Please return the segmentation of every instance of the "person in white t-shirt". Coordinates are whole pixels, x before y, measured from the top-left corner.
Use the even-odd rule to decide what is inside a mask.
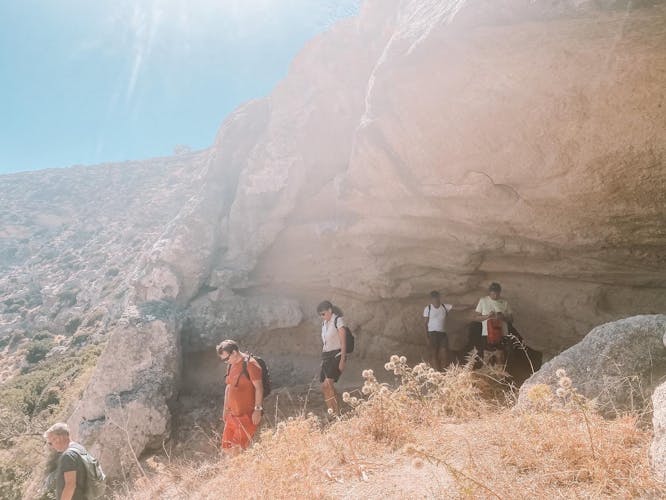
[[[334,386],[345,369],[347,354],[346,335],[345,324],[342,311],[327,300],[320,303],[317,308],[321,321],[321,328],[322,350],[321,357],[322,361],[320,375],[321,388],[328,410],[335,415],[339,415],[339,408],[338,395]]]
[[[508,301],[500,297],[502,288],[499,283],[493,282],[489,287],[487,296],[480,299],[476,308],[476,319],[482,323],[482,345],[484,361],[491,363],[494,357],[496,363],[504,364],[504,351],[501,342],[489,338],[489,329],[494,327],[489,321],[494,322],[501,330],[499,337],[502,338],[508,335],[508,323],[513,321],[512,312]]]
[[[449,312],[453,310],[464,309],[468,307],[442,303],[440,294],[437,290],[430,293],[430,304],[426,306],[423,312],[425,330],[427,342],[430,349],[431,361],[431,366],[439,371],[447,367],[450,362],[450,357],[449,344],[446,329],[446,319]]]

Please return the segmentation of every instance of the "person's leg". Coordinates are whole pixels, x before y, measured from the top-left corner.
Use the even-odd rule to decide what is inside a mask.
[[[441,343],[441,336],[439,332],[429,332],[428,336],[431,358],[431,367],[438,371],[441,371],[440,351]]]
[[[482,323],[474,321],[470,323],[468,331],[468,338],[467,357],[474,348],[476,351],[476,357],[474,363],[474,368],[479,368],[482,364],[484,357],[483,351],[484,349],[482,333]]]
[[[451,354],[449,349],[448,336],[445,332],[441,334],[441,339],[439,353],[440,361],[442,369],[447,369],[451,362]]]
[[[250,415],[242,415],[238,416],[228,416],[222,438],[222,448],[226,455],[231,457],[239,454],[243,449],[247,449],[251,443],[257,428],[253,423]]]
[[[236,437],[237,431],[237,419],[232,416],[228,416],[226,420],[221,440],[222,450],[226,456],[231,457],[238,455],[241,450],[241,448]]]
[[[326,405],[329,410],[332,410],[335,415],[339,415],[339,408],[338,399],[334,384],[334,380],[330,378],[326,378],[321,385],[322,392],[325,400]]]
[[[338,379],[341,374],[339,370],[339,357],[332,357],[323,360],[320,376],[321,388],[327,409],[332,410],[335,415],[339,415],[339,409],[338,396],[335,390],[334,384]]]
[[[496,363],[500,368],[504,369],[505,362],[506,358],[505,353],[503,346],[499,346],[495,352],[495,357]]]

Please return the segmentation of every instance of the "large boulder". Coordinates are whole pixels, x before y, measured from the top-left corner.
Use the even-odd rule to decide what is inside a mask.
[[[653,469],[660,480],[666,481],[666,383],[663,383],[657,387],[652,396],[653,412],[653,428],[654,436],[650,452]]]
[[[663,340],[666,329],[666,315],[640,315],[601,325],[593,329],[582,341],[563,352],[548,362],[536,373],[525,382],[520,391],[518,405],[524,407],[529,405],[528,393],[531,387],[537,384],[546,384],[556,388],[558,383],[557,370],[563,368],[579,393],[590,399],[595,398],[598,402],[600,410],[606,414],[613,415],[629,410],[641,410],[649,404],[651,395],[666,374],[666,350]]]
[[[169,405],[175,395],[181,371],[180,343],[177,333],[179,329],[173,305],[166,302],[144,303],[141,308],[132,307],[121,323],[114,331],[99,361],[80,402],[69,419],[74,438],[82,442],[99,458],[108,476],[116,478],[123,477],[135,466],[137,457],[147,449],[159,449],[170,434],[171,416]]]

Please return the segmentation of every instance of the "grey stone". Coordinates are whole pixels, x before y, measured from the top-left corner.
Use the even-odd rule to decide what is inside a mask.
[[[597,399],[600,411],[608,415],[616,415],[626,411],[645,409],[649,404],[653,392],[666,375],[666,349],[663,344],[662,338],[666,329],[666,315],[640,315],[601,325],[589,332],[582,341],[566,350],[543,365],[541,369],[527,380],[520,390],[518,407],[529,407],[527,395],[532,385],[539,384],[547,384],[556,389],[558,378],[555,372],[562,367],[579,393],[591,399]]]

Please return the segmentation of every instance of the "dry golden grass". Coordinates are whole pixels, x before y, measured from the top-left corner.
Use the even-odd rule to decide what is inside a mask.
[[[404,359],[396,356],[385,366],[403,380],[396,388],[378,383],[370,369],[363,372],[365,383],[358,393],[342,395],[353,411],[327,425],[312,415],[292,418],[263,431],[257,444],[236,458],[214,461],[197,466],[182,464],[157,467],[152,476],[119,497],[136,499],[171,498],[404,498],[408,497],[457,498],[665,498],[666,488],[652,477],[647,457],[652,432],[641,427],[636,415],[607,420],[596,414],[592,404],[577,394],[566,374],[560,374],[560,388],[555,395],[546,386],[537,386],[530,395],[536,409],[526,412],[488,402],[489,379],[472,371],[470,367],[455,367],[440,375],[422,364],[410,369]]]

